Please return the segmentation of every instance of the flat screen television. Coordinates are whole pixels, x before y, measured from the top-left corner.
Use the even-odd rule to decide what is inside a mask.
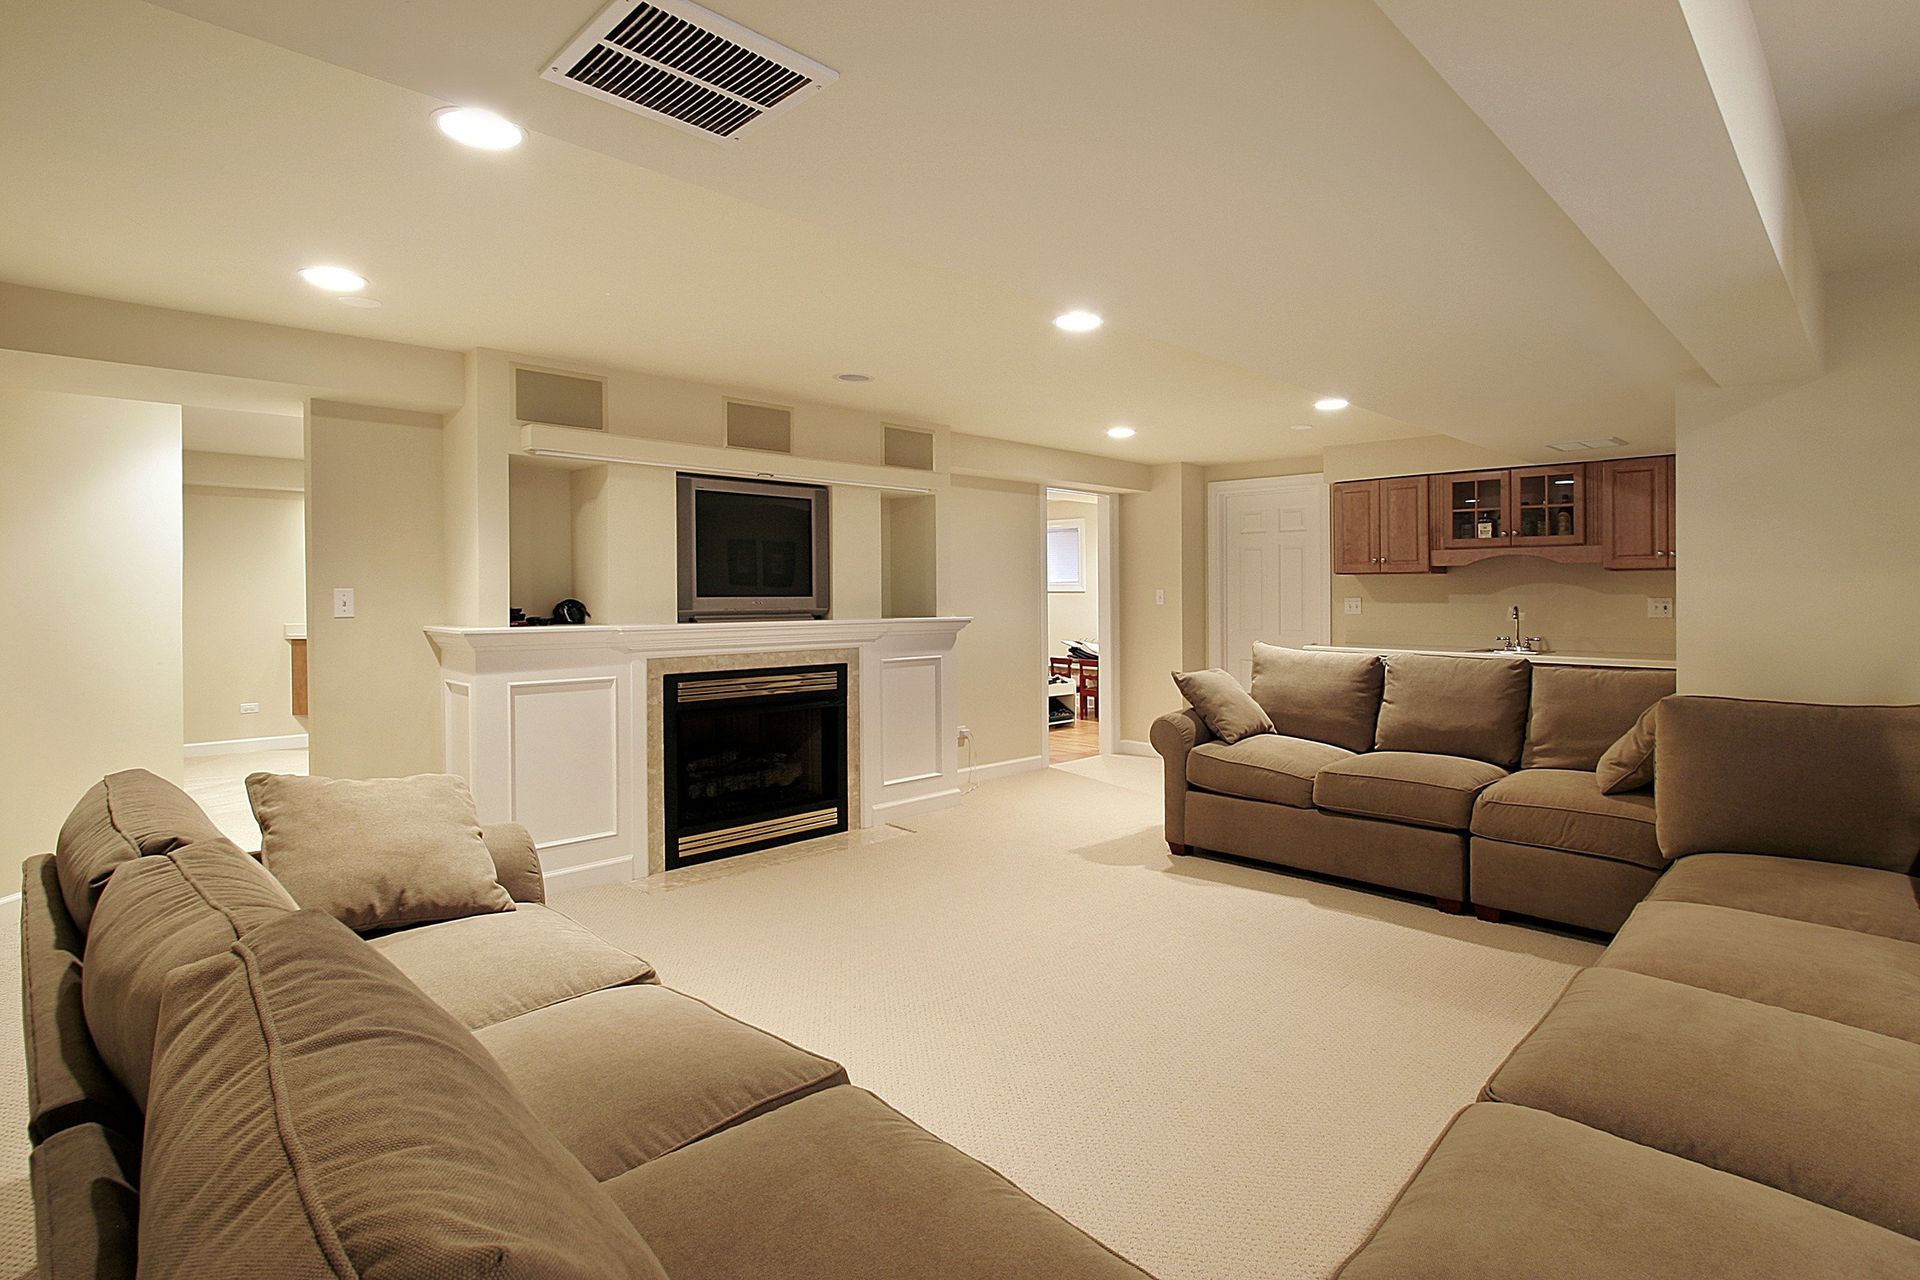
[[[750,618],[824,618],[829,611],[828,538],[829,490],[824,486],[684,474],[678,477],[679,619],[684,622]]]

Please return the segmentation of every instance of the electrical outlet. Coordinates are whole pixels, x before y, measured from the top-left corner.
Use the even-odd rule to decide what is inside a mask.
[[[1344,598],[1344,612],[1349,615],[1359,615],[1362,611],[1362,599],[1355,597]]]
[[[1156,605],[1165,605],[1166,601],[1166,593],[1164,589],[1155,589],[1155,601]]]
[[[261,709],[259,702],[244,702],[239,705],[239,713],[245,715],[258,714]]]
[[[1674,614],[1674,601],[1670,598],[1647,598],[1647,616],[1651,618],[1672,618]]]
[[[333,617],[337,619],[350,619],[356,617],[356,594],[353,588],[336,588],[332,591]]]
[[[958,742],[962,745],[966,744],[970,741],[971,735],[970,727],[965,725],[960,725],[957,729]]]

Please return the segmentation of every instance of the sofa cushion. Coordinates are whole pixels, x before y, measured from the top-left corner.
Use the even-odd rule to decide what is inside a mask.
[[[1276,734],[1262,734],[1229,746],[1216,742],[1203,743],[1192,749],[1187,758],[1187,780],[1191,785],[1210,791],[1304,808],[1313,807],[1313,780],[1322,767],[1354,756],[1352,752],[1325,743]]]
[[[32,1141],[41,1143],[57,1131],[95,1121],[126,1132],[138,1132],[139,1118],[126,1093],[98,1052],[85,1018],[83,968],[78,954],[84,943],[65,906],[53,854],[31,855],[24,864],[21,909],[22,1009],[27,1085],[27,1130]]]
[[[1740,852],[1841,862],[1912,874],[1920,851],[1920,706],[1886,707],[1812,705],[1687,696],[1663,700],[1657,713],[1660,838],[1663,849],[1672,859],[1696,852]]]
[[[638,1227],[674,1280],[739,1280],[743,1277],[777,1277],[782,1280],[997,1280],[1012,1278],[1143,1280],[1143,1273],[1018,1189],[999,1174],[929,1134],[868,1093],[846,1085],[818,1092],[634,1169],[604,1186]]]
[[[451,774],[363,780],[255,773],[246,779],[248,794],[263,836],[262,859],[303,908],[325,910],[358,932],[513,910],[513,900],[498,881],[493,857],[482,837],[467,782]]]
[[[1305,651],[1256,642],[1253,646],[1251,691],[1279,734],[1333,744],[1351,751],[1366,751],[1372,747],[1380,708],[1385,668],[1381,656]]]
[[[1920,1043],[1920,944],[1719,906],[1663,901],[1642,903],[1596,963],[1666,979],[1844,1023]]]
[[[219,955],[177,973],[167,993],[143,1156],[140,1220],[140,1274],[143,1278],[277,1276],[592,1278],[665,1276],[645,1242],[574,1158],[538,1123],[473,1036],[332,916],[305,910],[261,927]]]
[[[1543,1110],[1774,1187],[1911,1236],[1920,1230],[1920,1073],[1920,1045],[1815,1017],[1622,970],[1592,968],[1577,975],[1554,1008],[1486,1086],[1486,1098]]]
[[[1697,854],[1678,860],[1649,893],[1649,900],[1699,903],[1734,908],[1920,943],[1920,879],[1898,873],[1841,864],[1742,854]]]
[[[652,965],[605,941],[558,911],[544,905],[522,903],[513,912],[481,915],[372,936],[368,942],[429,996],[467,1026],[476,1029],[586,993],[655,978]]]
[[[86,1123],[53,1134],[31,1150],[30,1165],[38,1267],[25,1274],[55,1280],[135,1280],[138,1246],[140,1142],[95,1123]]]
[[[1231,744],[1254,735],[1272,733],[1273,727],[1266,714],[1232,675],[1223,669],[1212,669],[1172,673],[1172,678],[1182,696],[1220,741]]]
[[[1478,1102],[1460,1114],[1370,1239],[1338,1273],[1340,1280],[1510,1280],[1533,1276],[1568,1280],[1699,1280],[1704,1277],[1739,1277],[1743,1280],[1806,1280],[1811,1277],[1893,1280],[1920,1270],[1920,1242],[1804,1199],[1530,1108]]]
[[[1669,670],[1561,666],[1536,662],[1532,667],[1525,745],[1521,761],[1523,768],[1594,770],[1604,753],[1659,699],[1675,692],[1676,674]]]
[[[487,1026],[476,1033],[533,1112],[595,1177],[605,1180],[656,1157],[818,1089],[847,1083],[843,1067],[719,1012],[700,1001],[657,985],[641,984],[590,993]]]
[[[1481,794],[1472,818],[1472,833],[1489,838],[1604,857],[1659,869],[1667,864],[1657,844],[1653,795],[1644,793],[1610,796],[1602,793],[1592,770],[1527,769],[1497,781]]]
[[[1377,750],[1458,756],[1483,761],[1511,770],[1520,759],[1526,727],[1531,665],[1522,658],[1464,658],[1395,653],[1387,657],[1385,686],[1375,743]]]
[[[190,843],[221,838],[221,832],[191,798],[173,784],[145,770],[127,770],[106,776],[83,796],[64,823],[56,845],[58,873],[67,910],[83,936],[89,931],[92,911],[110,876],[120,864]]]
[[[86,1023],[101,1057],[138,1106],[145,1109],[157,1026],[166,980],[175,968],[225,952],[237,938],[270,921],[292,914],[297,908],[290,896],[254,859],[223,838],[217,837],[124,864],[112,877],[95,910],[81,979]]]
[[[1657,766],[1655,727],[1657,708],[1657,704],[1644,712],[1628,730],[1603,753],[1594,770],[1598,784],[1603,792],[1609,795],[1649,788],[1655,781]]]
[[[1321,809],[1451,830],[1467,830],[1476,798],[1483,789],[1507,776],[1504,770],[1476,759],[1402,751],[1378,751],[1327,764],[1316,777],[1313,790],[1314,804]]]
[[[536,848],[528,829],[519,823],[493,823],[481,826],[480,834],[494,865],[496,880],[515,902],[545,903],[544,877]]]

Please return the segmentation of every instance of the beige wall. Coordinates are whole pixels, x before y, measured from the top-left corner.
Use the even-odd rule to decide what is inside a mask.
[[[556,602],[576,596],[572,526],[571,472],[516,459],[509,467],[509,507],[511,562],[511,604],[524,609],[529,616],[546,616]]]
[[[180,413],[176,406],[0,388],[0,594],[10,612],[0,634],[0,829],[0,893],[18,886],[21,860],[53,848],[60,825],[84,791],[108,772],[139,767],[178,780],[182,770],[182,501]]]
[[[1120,498],[1117,563],[1120,688],[1120,740],[1144,744],[1155,717],[1181,705],[1169,674],[1207,665],[1205,589],[1206,569],[1204,471],[1196,465],[1170,464],[1152,468],[1150,489]],[[1155,593],[1164,591],[1164,604]]]
[[[573,555],[575,591],[598,625],[628,625],[675,622],[677,618],[677,493],[675,473],[660,468],[599,464],[571,473]]]
[[[1044,495],[1040,486],[959,477],[938,499],[938,612],[944,615],[970,615],[974,620],[960,632],[956,646],[959,716],[973,730],[973,760],[979,765],[1038,757],[1044,750],[1042,711],[1045,636]]]
[[[300,492],[187,485],[184,495],[184,736],[191,743],[303,734],[306,727],[292,714],[290,651],[284,627],[304,623],[306,615],[304,498]],[[241,714],[240,703],[259,703],[259,713]]]
[[[882,608],[884,617],[934,617],[938,608],[937,583],[936,497],[889,495],[883,500],[883,538],[881,550]]]
[[[881,491],[837,485],[830,492],[829,534],[830,548],[830,616],[837,618],[874,618],[882,616],[882,542],[884,535]]]
[[[1702,386],[1683,389],[1677,401],[1679,450],[1677,558],[1690,589],[1677,623],[1682,692],[1836,702],[1920,702],[1920,503],[1915,490],[1920,471],[1920,268],[1908,265],[1829,279],[1826,299],[1828,372],[1798,385],[1724,391]]]
[[[1048,654],[1065,654],[1067,641],[1085,639],[1100,640],[1099,605],[1098,509],[1095,503],[1049,500],[1047,508],[1048,522],[1075,521],[1082,527],[1086,589],[1078,592],[1048,591],[1046,599]]]
[[[314,401],[307,416],[308,625],[310,644],[310,767],[317,774],[351,777],[396,776],[441,768],[443,732],[438,660],[422,628],[446,622],[447,571],[443,549],[441,425],[434,415]],[[357,591],[357,617],[332,618],[331,590],[351,586]]]

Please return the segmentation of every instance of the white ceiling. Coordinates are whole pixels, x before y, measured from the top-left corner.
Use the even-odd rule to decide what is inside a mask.
[[[336,0],[312,6],[257,0],[174,0],[173,5],[261,40],[132,0],[9,0],[8,39],[0,49],[0,114],[36,124],[0,132],[0,279],[453,349],[484,345],[673,374],[947,423],[968,431],[1142,460],[1236,461],[1437,430],[1536,457],[1545,441],[1614,434],[1644,449],[1671,442],[1671,385],[1693,362],[1577,229],[1373,5],[1355,0],[1195,0],[1179,14],[1132,0],[1091,8],[981,0],[969,6],[721,0],[724,13],[838,69],[839,83],[735,145],[689,136],[539,81],[544,62],[599,8],[599,0]],[[492,157],[456,149],[428,129],[427,112],[448,100],[495,105],[536,131],[520,151]],[[386,307],[353,312],[304,288],[291,272],[319,260],[363,270]],[[1072,304],[1101,309],[1110,323],[1087,339],[1058,335],[1046,321]],[[1347,395],[1356,407],[1336,416],[1309,409],[1318,394]],[[843,370],[876,377],[857,389],[831,380]],[[1117,421],[1140,429],[1131,442],[1105,439]]]

